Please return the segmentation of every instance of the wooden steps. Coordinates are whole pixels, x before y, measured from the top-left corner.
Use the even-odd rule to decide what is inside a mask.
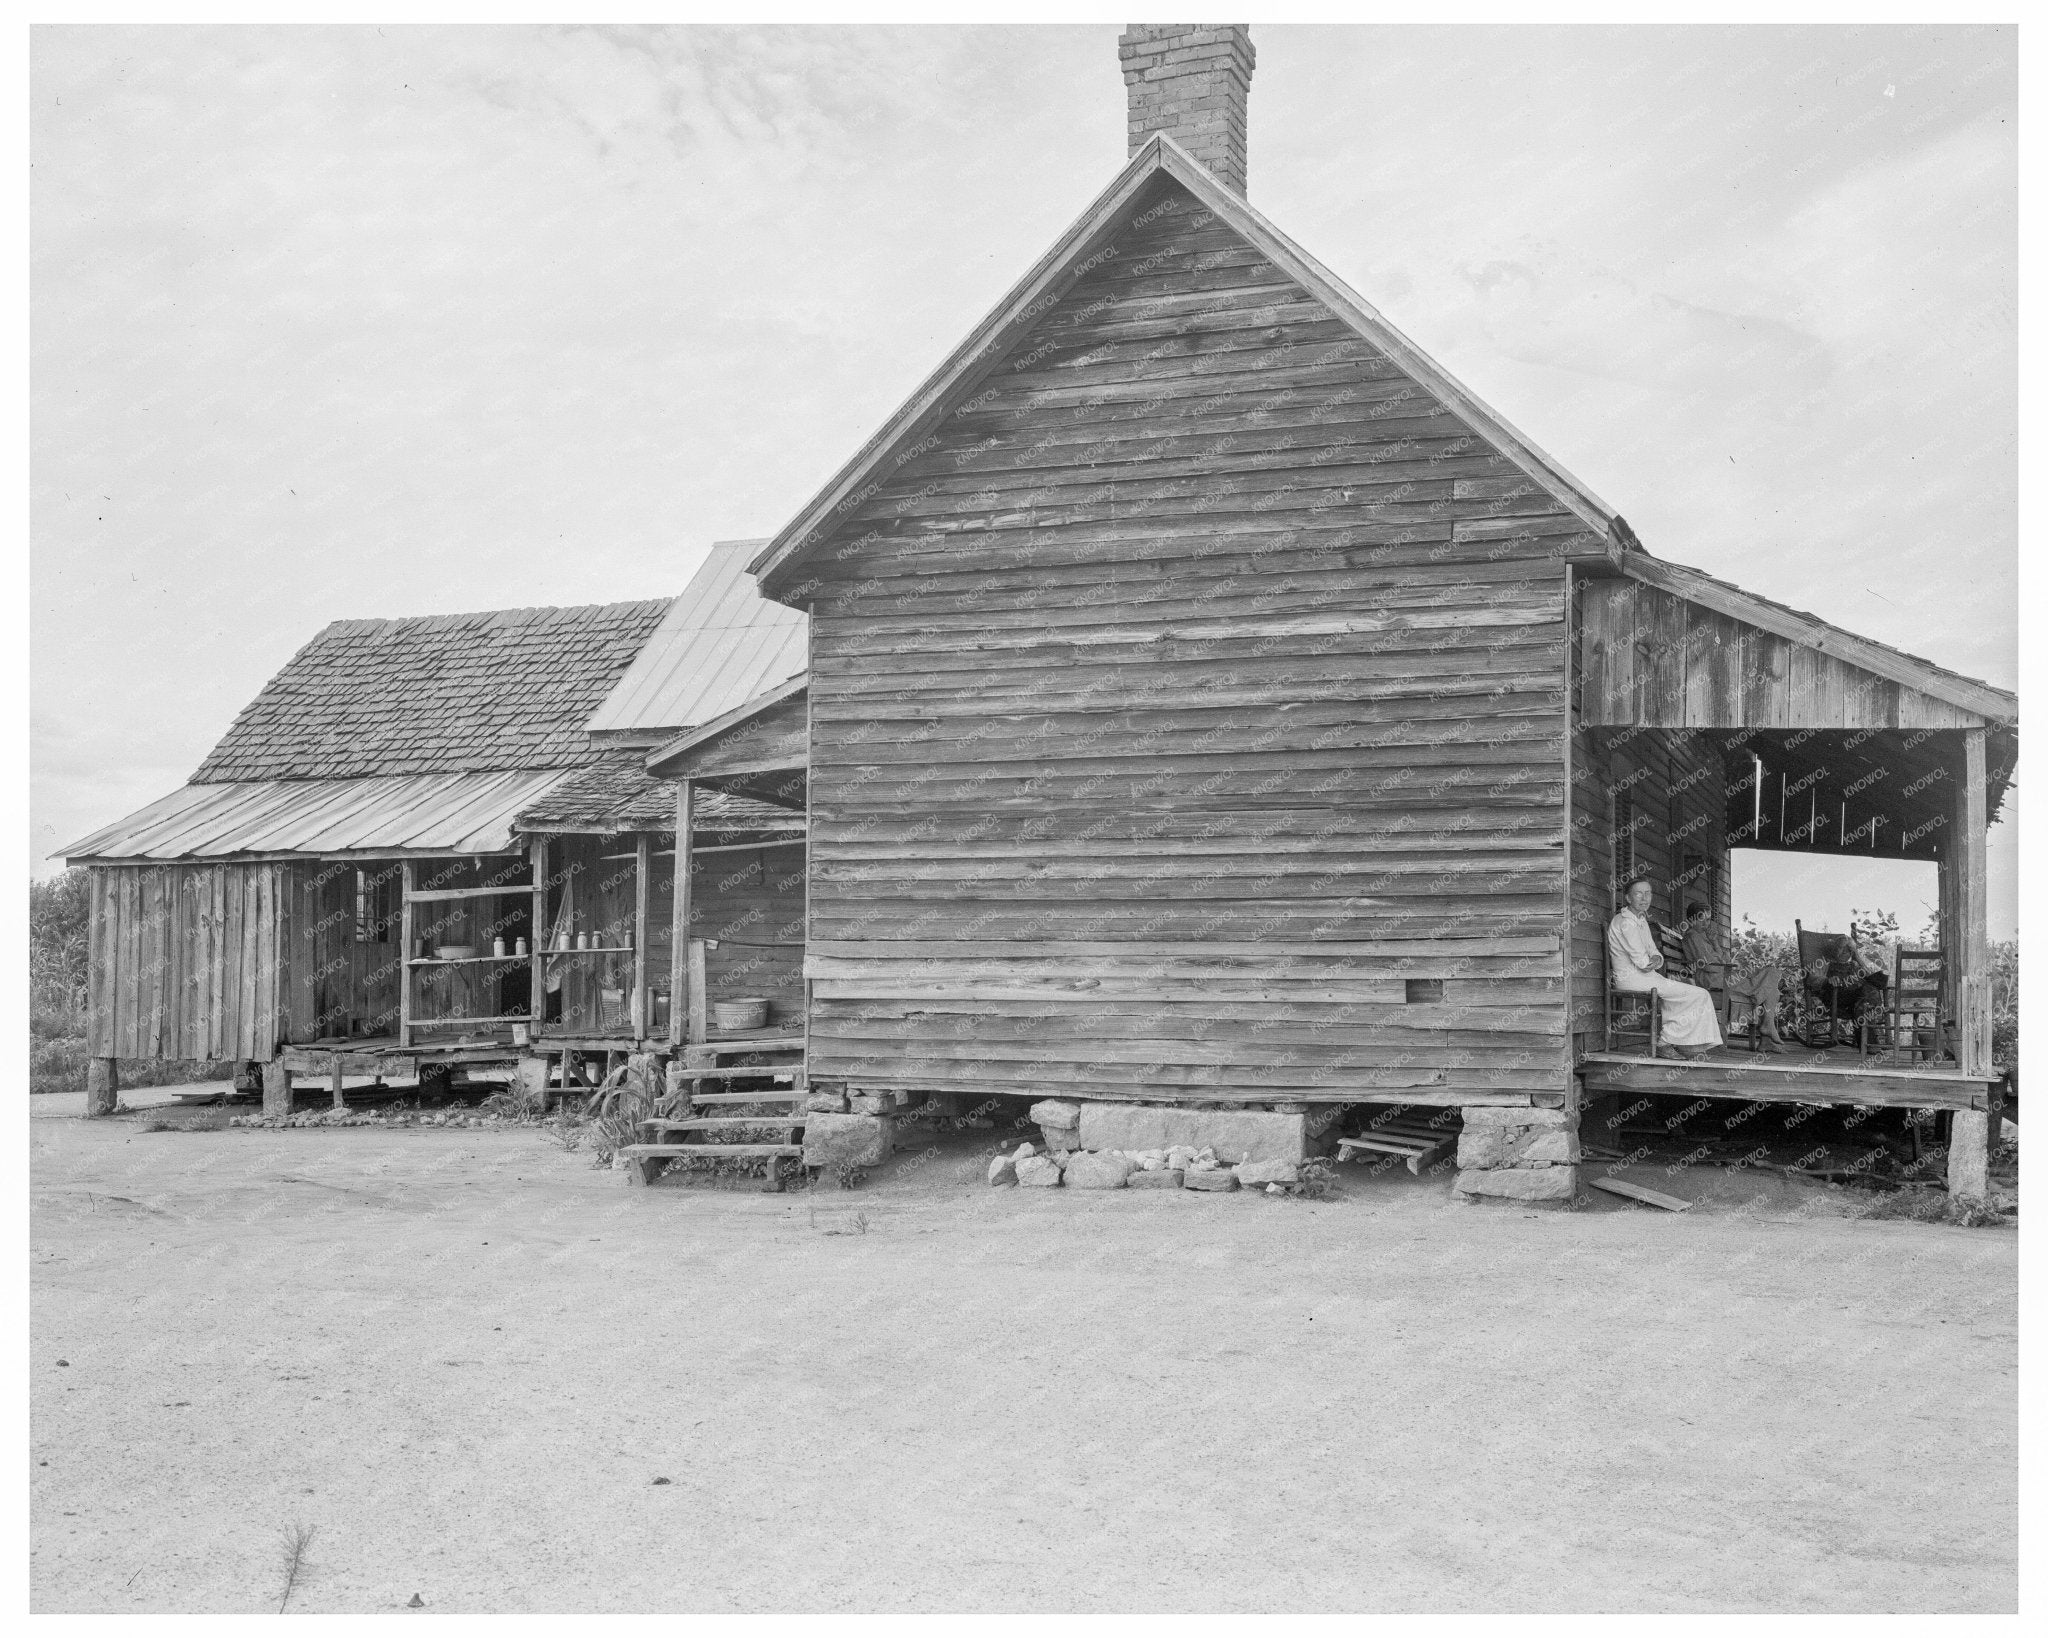
[[[1362,1153],[1386,1154],[1401,1157],[1411,1173],[1419,1175],[1424,1168],[1455,1149],[1459,1131],[1430,1125],[1421,1115],[1400,1115],[1376,1123],[1370,1132],[1363,1136],[1340,1138],[1338,1146],[1340,1159],[1350,1159]]]
[[[768,1159],[765,1189],[778,1192],[783,1188],[782,1170],[785,1160],[801,1161],[806,1115],[801,1102],[807,1095],[803,1037],[774,1039],[746,1039],[692,1044],[686,1051],[702,1055],[696,1064],[670,1066],[674,1115],[649,1117],[637,1123],[646,1140],[622,1147],[616,1152],[628,1161],[629,1182],[645,1186],[654,1182],[670,1159]],[[765,1064],[716,1066],[716,1056],[739,1054],[794,1054],[793,1059]],[[759,1127],[782,1134],[782,1142],[719,1142],[717,1136]],[[702,1085],[734,1082],[743,1079],[764,1079],[788,1084],[753,1090],[703,1091]],[[734,1112],[699,1113],[705,1108]]]
[[[687,1081],[757,1077],[790,1078],[802,1073],[802,1064],[777,1064],[740,1067],[686,1069],[677,1071],[677,1078]]]

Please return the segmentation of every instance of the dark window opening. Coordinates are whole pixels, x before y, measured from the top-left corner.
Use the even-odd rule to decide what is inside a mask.
[[[387,944],[392,942],[392,928],[400,913],[400,866],[395,864],[381,869],[356,868],[355,876],[354,940],[363,944]]]
[[[1637,840],[1639,822],[1632,796],[1617,793],[1613,799],[1613,889],[1617,903],[1626,885],[1643,872],[1640,867]]]
[[[1443,1001],[1443,979],[1414,979],[1410,978],[1405,983],[1405,1000],[1409,1003],[1439,1003]]]

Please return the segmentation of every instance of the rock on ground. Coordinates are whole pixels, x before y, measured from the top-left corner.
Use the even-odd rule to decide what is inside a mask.
[[[1241,1185],[1248,1188],[1297,1182],[1299,1173],[1295,1162],[1280,1160],[1240,1162],[1235,1171]]]
[[[991,1160],[988,1170],[987,1179],[990,1186],[997,1186],[1017,1183],[1016,1165],[1018,1156],[999,1154]]]
[[[1070,1154],[1065,1170],[1065,1180],[1069,1187],[1093,1189],[1111,1189],[1125,1187],[1133,1169],[1131,1161],[1123,1155],[1082,1151]]]
[[[1190,1189],[1209,1192],[1231,1192],[1239,1187],[1237,1175],[1233,1170],[1216,1167],[1191,1169],[1183,1173],[1183,1187]]]
[[[1025,1187],[1058,1187],[1061,1182],[1061,1169],[1055,1161],[1045,1156],[1033,1155],[1015,1161],[1016,1182]]]
[[[1163,1167],[1158,1169],[1146,1169],[1133,1172],[1127,1180],[1126,1187],[1162,1189],[1183,1187],[1183,1170]]]
[[[887,1159],[893,1148],[893,1120],[886,1116],[822,1113],[807,1113],[805,1120],[803,1164],[808,1167],[877,1166]]]

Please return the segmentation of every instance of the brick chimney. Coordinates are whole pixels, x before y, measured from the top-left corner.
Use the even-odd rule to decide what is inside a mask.
[[[1230,25],[1129,25],[1119,39],[1119,57],[1128,91],[1129,151],[1133,156],[1153,133],[1164,131],[1240,196],[1247,188],[1247,100],[1256,55],[1245,24]]]

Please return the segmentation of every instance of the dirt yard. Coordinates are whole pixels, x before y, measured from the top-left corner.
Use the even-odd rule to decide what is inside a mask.
[[[533,1132],[146,1130],[148,1117],[86,1123],[73,1099],[33,1099],[32,1598],[37,1611],[276,1611],[286,1531],[314,1527],[290,1608],[296,1611],[719,1611],[2013,1610],[2016,1606],[2016,1233],[1841,1217],[1838,1200],[1780,1183],[1676,1217],[1618,1204],[1568,1214],[1453,1204],[1443,1180],[1357,1177],[1331,1202],[1183,1193],[990,1190],[980,1181],[994,1134],[964,1134],[900,1157],[856,1191],[764,1193],[671,1183],[640,1191]]]

